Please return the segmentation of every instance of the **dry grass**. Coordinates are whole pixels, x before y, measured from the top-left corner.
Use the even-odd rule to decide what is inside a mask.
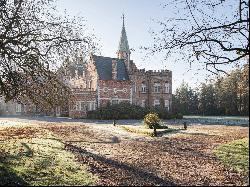
[[[226,185],[243,185],[247,184],[248,179],[240,172],[221,162],[215,155],[213,150],[219,146],[235,140],[249,137],[249,129],[245,127],[195,125],[189,126],[187,130],[180,130],[167,133],[160,137],[150,137],[143,133],[139,135],[133,132],[129,132],[117,127],[110,125],[98,124],[103,128],[98,128],[92,125],[79,125],[59,123],[61,124],[53,123],[46,125],[43,124],[33,127],[2,129],[0,131],[0,139],[5,145],[3,153],[9,152],[9,156],[22,155],[17,162],[7,162],[10,167],[5,166],[0,166],[0,170],[5,171],[8,169],[8,174],[14,174],[12,179],[22,184],[23,181],[32,184],[42,184],[39,180],[33,181],[32,177],[26,178],[24,173],[29,173],[29,176],[37,177],[34,172],[40,167],[41,172],[37,174],[42,180],[44,173],[48,174],[47,180],[43,184],[48,185],[56,184],[51,181],[57,181],[57,184],[68,184],[77,185],[79,180],[83,180],[81,184],[93,184],[93,177],[86,170],[98,177],[95,184],[100,185]],[[57,177],[56,179],[49,175],[49,173],[55,173]],[[135,127],[129,126],[125,126],[134,130]],[[45,169],[41,169],[45,165],[49,167]],[[17,141],[16,146],[10,146],[15,144],[13,141]],[[57,162],[57,169],[53,168]],[[35,159],[32,163],[28,160]],[[77,158],[77,163],[73,158]],[[169,126],[170,129],[175,127]],[[71,179],[67,178],[71,175]],[[66,163],[71,163],[70,166]],[[68,182],[64,181],[65,178]]]

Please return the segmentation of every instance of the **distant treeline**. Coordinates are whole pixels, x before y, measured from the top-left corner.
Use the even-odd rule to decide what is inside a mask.
[[[214,80],[210,80],[209,83],[202,83],[199,87],[192,89],[187,83],[183,82],[179,88],[178,88],[173,96],[172,108],[173,112],[181,113],[185,115],[189,114],[206,115],[242,115],[249,116],[249,63],[240,68],[232,71],[227,75],[222,77],[218,77]]]

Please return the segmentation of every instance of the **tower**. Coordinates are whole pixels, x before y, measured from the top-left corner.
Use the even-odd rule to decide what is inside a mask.
[[[127,38],[126,33],[124,21],[124,15],[123,13],[122,18],[123,23],[122,28],[121,35],[118,48],[117,55],[118,59],[124,59],[125,61],[126,66],[128,71],[129,71],[130,53],[130,52]]]

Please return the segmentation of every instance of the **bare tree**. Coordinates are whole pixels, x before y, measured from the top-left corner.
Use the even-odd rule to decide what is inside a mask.
[[[93,35],[87,33],[87,29],[84,21],[80,18],[70,18],[66,14],[63,16],[58,16],[56,9],[54,0],[0,0],[0,95],[4,96],[7,101],[20,96],[25,96],[34,100],[37,98],[52,98],[50,97],[45,97],[55,91],[68,91],[68,88],[64,87],[62,81],[61,83],[56,74],[56,70],[59,65],[58,63],[64,61],[64,58],[70,56],[80,49],[84,52],[83,56],[89,52],[95,50],[96,43],[94,43],[95,39]],[[56,101],[56,97],[48,101],[49,102]]]
[[[204,68],[216,74],[221,71],[226,73],[225,66],[238,65],[246,62],[248,56],[249,58],[249,0],[208,0],[176,0],[168,4],[165,4],[164,7],[175,12],[174,16],[162,21],[158,21],[161,27],[161,31],[151,31],[154,38],[154,45],[145,48],[150,54],[154,54],[158,52],[164,52],[166,59],[172,56],[181,57],[179,60],[193,64],[193,62],[204,63]]]

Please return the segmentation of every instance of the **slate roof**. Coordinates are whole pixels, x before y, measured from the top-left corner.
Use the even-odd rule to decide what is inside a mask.
[[[116,60],[117,62],[117,79],[115,80],[129,80],[127,70],[123,59],[119,59],[107,57],[93,55],[93,59],[96,66],[98,75],[100,80],[112,80],[112,60]]]

